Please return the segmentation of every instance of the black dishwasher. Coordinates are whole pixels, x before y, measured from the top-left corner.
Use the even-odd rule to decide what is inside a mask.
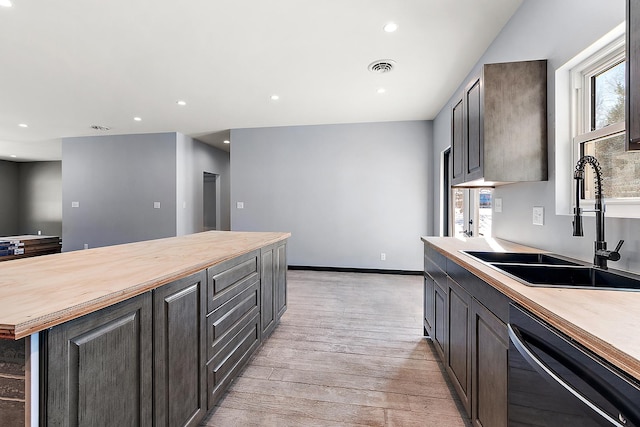
[[[629,426],[640,427],[640,384],[634,379],[622,372],[552,327],[516,305],[511,305],[509,313],[509,338],[508,416],[510,427],[537,426],[554,427]]]

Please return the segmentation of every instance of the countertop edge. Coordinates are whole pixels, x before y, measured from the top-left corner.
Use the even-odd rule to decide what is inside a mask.
[[[229,260],[277,243],[286,240],[291,237],[291,233],[286,232],[280,233],[268,233],[278,235],[273,238],[263,240],[253,245],[247,246],[221,257],[216,257],[204,262],[200,262],[183,269],[177,270],[169,275],[159,276],[151,280],[75,305],[48,315],[42,316],[13,325],[9,324],[0,324],[0,339],[11,339],[18,340],[33,334],[63,323],[70,321],[145,293],[169,283]]]

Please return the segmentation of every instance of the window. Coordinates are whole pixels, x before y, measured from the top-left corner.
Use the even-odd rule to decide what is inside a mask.
[[[574,91],[576,98],[575,121],[577,125],[573,151],[577,154],[574,159],[574,165],[581,156],[592,155],[599,161],[603,177],[602,188],[605,199],[635,198],[640,196],[640,152],[625,152],[625,51],[624,39],[618,39],[584,61],[573,70]],[[594,199],[594,183],[593,170],[587,167],[582,197],[586,199]]]
[[[571,214],[574,188],[573,171],[579,158],[584,155],[591,155],[597,158],[602,168],[603,194],[607,208],[607,216],[620,217],[640,217],[640,152],[625,151],[625,42],[624,25],[622,24],[556,71],[556,209],[559,214]],[[594,182],[592,169],[587,167],[581,198],[589,200],[594,198]],[[567,96],[566,88],[571,88],[571,96]]]

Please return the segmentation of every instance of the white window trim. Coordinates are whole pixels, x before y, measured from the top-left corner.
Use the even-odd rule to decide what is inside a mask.
[[[573,143],[573,135],[582,134],[583,125],[573,118],[571,112],[573,108],[582,110],[589,107],[579,103],[576,96],[572,93],[572,79],[578,79],[577,74],[571,72],[579,65],[585,65],[580,71],[588,68],[588,58],[605,48],[609,49],[609,54],[619,47],[617,43],[624,43],[625,29],[625,23],[623,22],[592,45],[555,71],[555,159],[556,215],[573,215],[574,188],[573,171],[579,155],[577,144]],[[628,218],[640,218],[640,198],[620,198],[618,199],[605,199],[606,213],[607,217]],[[584,207],[588,207],[591,202],[587,200]]]

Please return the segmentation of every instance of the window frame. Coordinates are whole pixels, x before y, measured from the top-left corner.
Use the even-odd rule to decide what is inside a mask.
[[[625,22],[615,28],[557,70],[555,74],[556,80],[555,92],[556,96],[555,112],[556,120],[556,215],[571,215],[575,198],[575,187],[573,177],[573,171],[580,156],[580,143],[613,135],[625,131],[624,121],[591,132],[587,114],[591,110],[590,76],[598,71],[605,70],[625,55]],[[630,218],[640,218],[640,196],[631,198],[605,198],[607,217]],[[585,204],[592,204],[593,199],[586,199]]]

